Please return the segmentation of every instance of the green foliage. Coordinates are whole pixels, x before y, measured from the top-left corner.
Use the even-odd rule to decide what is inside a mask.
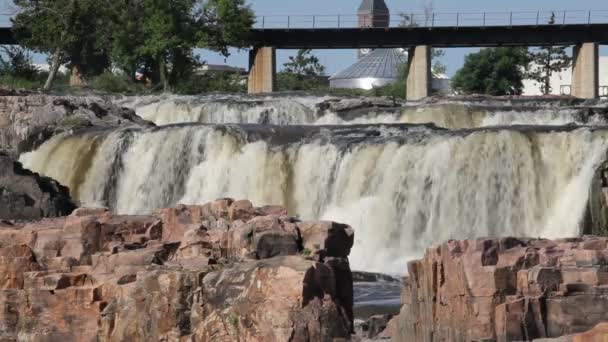
[[[319,59],[311,53],[310,49],[300,49],[295,56],[290,56],[288,62],[284,63],[284,70],[277,74],[277,89],[280,91],[316,91],[327,90],[329,85],[327,78],[323,77],[325,66],[321,65]]]
[[[329,86],[327,78],[316,76],[309,76],[290,73],[284,72],[280,72],[277,75],[276,83],[277,81],[277,89],[280,91],[323,91],[327,90]]]
[[[86,75],[99,73],[109,65],[109,61],[107,53],[107,44],[109,40],[107,36],[107,28],[108,24],[105,1],[93,0],[15,0],[14,3],[21,9],[13,19],[13,31],[22,45],[36,52],[49,54],[53,56],[50,78],[50,82],[55,76],[55,72],[61,64],[78,65],[80,70]]]
[[[199,29],[197,37],[199,42],[198,47],[204,47],[221,53],[225,56],[229,55],[227,47],[231,46],[240,48],[249,46],[248,36],[248,29],[251,28],[254,22],[254,14],[250,7],[245,4],[245,0],[207,0],[202,2],[203,4],[197,19]]]
[[[0,85],[7,88],[29,90],[38,90],[42,88],[45,80],[48,76],[48,72],[44,71],[40,71],[33,65],[30,53],[25,49],[19,46],[0,47],[2,54],[0,58]],[[58,87],[67,84],[69,76],[59,73],[56,78],[58,82]]]
[[[230,72],[219,72],[215,73],[210,73],[203,75],[193,75],[179,82],[175,89],[176,94],[193,95],[214,92],[219,92],[242,93],[246,92],[246,85],[241,78],[239,74]]]
[[[42,82],[36,80],[32,80],[17,76],[7,75],[2,75],[0,78],[0,86],[6,88],[12,89],[33,90],[37,89],[42,87]]]
[[[137,69],[143,69],[152,81],[167,90],[189,76],[199,63],[198,57],[192,53],[195,47],[212,49],[228,56],[228,46],[246,47],[248,30],[253,23],[253,13],[243,0],[125,0],[121,1],[107,0],[14,0],[20,11],[13,20],[14,31],[21,44],[35,51],[51,56],[52,66],[48,81],[49,87],[59,66],[66,63],[70,66],[77,66],[85,77],[95,77],[108,69],[111,63],[125,71],[132,79]]]
[[[568,55],[565,46],[546,46],[529,50],[528,55],[530,62],[530,66],[526,76],[536,81],[540,84],[540,89],[542,93],[546,95],[551,93],[552,90],[550,81],[553,74],[561,72],[571,66],[572,59]],[[548,24],[555,24],[555,14],[553,12]]]
[[[442,63],[440,59],[445,56],[445,50],[432,48],[434,49],[431,49],[432,67],[432,72],[435,74],[446,74],[447,69],[446,65]]]
[[[321,65],[319,60],[316,56],[312,54],[310,49],[300,49],[295,56],[290,56],[288,62],[284,63],[284,72],[286,73],[299,75],[306,76],[319,76],[324,74],[325,68],[323,65]]]
[[[529,62],[526,49],[524,48],[485,48],[476,53],[469,54],[465,59],[465,64],[456,74],[452,80],[452,87],[458,91],[467,94],[484,94],[497,96],[504,95],[517,95],[521,94],[523,87],[523,80],[525,71]]]
[[[112,56],[117,65],[132,75],[137,68],[143,68],[155,83],[161,83],[165,91],[173,87],[180,81],[188,77],[200,62],[193,52],[195,47],[212,49],[228,56],[228,46],[244,46],[246,35],[253,22],[253,15],[249,7],[244,4],[244,0],[176,0],[172,1],[160,0],[129,0],[126,5],[117,1],[112,12],[119,19],[114,21]]]
[[[0,73],[5,76],[9,76],[22,78],[26,80],[34,80],[38,75],[38,69],[33,65],[31,55],[23,48],[19,46],[0,46],[3,55],[0,59]]]
[[[11,89],[34,90],[40,90],[44,86],[45,80],[48,76],[48,72],[39,72],[34,78],[30,79],[25,78],[17,75],[0,75],[0,86]],[[55,84],[54,89],[58,90],[67,87],[69,82],[69,76],[62,73],[58,73]]]
[[[124,93],[133,91],[133,84],[123,75],[117,75],[109,71],[107,71],[93,79],[90,85],[93,89],[98,90],[103,92],[116,93]]]

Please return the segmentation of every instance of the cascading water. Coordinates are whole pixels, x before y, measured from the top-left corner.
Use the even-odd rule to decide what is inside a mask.
[[[608,124],[607,118],[597,115],[588,115],[584,108],[532,104],[527,106],[485,104],[481,105],[464,102],[444,102],[430,105],[416,106],[407,105],[384,108],[380,107],[356,113],[358,108],[370,101],[329,97],[295,96],[281,97],[254,97],[238,95],[212,95],[210,96],[177,96],[125,98],[117,102],[121,105],[133,108],[139,116],[160,125],[193,122],[218,124],[219,123],[239,123],[285,125],[342,125],[390,123],[435,123],[438,127],[453,128],[467,128],[514,125],[525,125]],[[321,105],[329,103],[341,103],[335,107]],[[379,100],[385,104],[391,101]],[[349,114],[352,110],[356,114]]]
[[[399,274],[404,272],[406,260],[419,256],[423,249],[434,243],[452,238],[492,236],[537,236],[553,237],[578,235],[586,207],[590,185],[596,168],[604,161],[607,148],[608,131],[588,128],[549,127],[500,129],[444,130],[421,125],[302,126],[217,125],[185,124],[146,130],[125,130],[56,136],[34,152],[22,155],[24,166],[62,181],[83,204],[108,206],[118,213],[136,214],[179,203],[196,204],[223,197],[248,198],[256,204],[283,204],[294,214],[306,219],[326,219],[349,223],[356,229],[356,242],[351,259],[353,269]]]

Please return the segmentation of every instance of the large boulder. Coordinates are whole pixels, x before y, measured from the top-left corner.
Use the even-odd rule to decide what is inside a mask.
[[[451,241],[427,250],[423,259],[410,262],[402,294],[402,307],[400,315],[394,319],[393,338],[398,341],[527,341],[545,338],[557,338],[587,331],[599,323],[608,320],[608,238],[584,237],[580,238],[556,240],[503,238],[460,241]]]
[[[52,179],[46,177],[42,177],[23,168],[21,164],[0,152],[0,219],[9,220],[30,220],[39,219],[45,217],[54,217],[68,215],[76,208],[74,202],[71,200],[68,189]]]
[[[284,208],[272,207],[255,208],[249,202],[224,199],[201,206],[182,206],[160,210],[154,215],[134,216],[113,215],[106,209],[77,209],[70,216],[30,222],[0,223],[0,340],[47,341],[325,341],[347,340],[353,330],[352,305],[352,279],[347,257],[328,257],[342,253],[331,248],[352,244],[352,228],[332,223],[318,223],[338,229],[330,240],[336,242],[321,247],[318,254],[303,253],[305,244],[296,219],[284,215]],[[294,247],[285,248],[282,240],[268,240],[262,248],[259,242],[269,231],[294,241]],[[336,241],[340,235],[347,241]],[[271,245],[275,241],[280,248]]]
[[[92,126],[101,127],[113,127],[133,125],[144,126],[153,126],[153,124],[140,118],[131,110],[116,106],[109,99],[95,96],[55,96],[31,94],[29,95],[0,96],[0,147],[15,157],[21,153],[33,150],[56,133],[74,130]]]

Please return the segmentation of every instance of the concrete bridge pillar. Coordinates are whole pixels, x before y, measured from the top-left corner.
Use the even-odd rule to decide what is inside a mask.
[[[407,100],[419,100],[429,96],[431,91],[431,84],[432,80],[431,69],[431,47],[427,45],[417,46],[409,49],[408,58],[407,92],[406,96]]]
[[[275,91],[276,65],[276,50],[272,47],[259,47],[261,48],[256,48],[250,51],[249,64],[248,91],[249,94],[268,93]]]
[[[594,99],[599,97],[599,47],[597,43],[584,43],[575,46],[573,50],[573,57],[571,95],[579,98],[590,99]]]

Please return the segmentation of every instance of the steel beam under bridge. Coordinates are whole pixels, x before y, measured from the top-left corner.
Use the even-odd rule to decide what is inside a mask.
[[[440,48],[459,47],[533,46],[575,45],[587,42],[593,42],[603,45],[608,44],[608,24],[572,24],[562,25],[537,25],[474,27],[402,27],[380,28],[330,28],[308,29],[252,29],[250,35],[252,46],[257,47],[269,46],[280,49],[344,49],[367,48],[400,48],[426,45]]]
[[[17,43],[10,27],[0,27],[0,45],[16,45]]]

